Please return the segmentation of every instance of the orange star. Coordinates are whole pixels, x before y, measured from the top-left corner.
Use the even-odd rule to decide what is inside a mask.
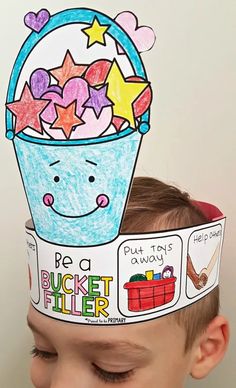
[[[71,134],[73,127],[79,125],[84,124],[84,121],[78,117],[75,113],[76,109],[76,100],[66,107],[63,107],[59,105],[55,104],[56,109],[57,113],[57,118],[52,125],[51,128],[58,129],[62,129],[66,137],[69,138]]]
[[[53,77],[57,79],[59,86],[63,87],[67,80],[68,80],[74,77],[80,77],[85,72],[88,67],[87,65],[78,65],[75,63],[73,58],[69,50],[68,49],[65,56],[61,66],[50,70],[50,72],[53,76]]]
[[[45,108],[45,107],[51,102],[47,100],[43,100],[35,99],[33,96],[27,83],[26,82],[23,91],[21,95],[20,100],[10,103],[6,105],[9,110],[14,114],[16,118],[16,122],[15,133],[16,134],[20,132],[29,127],[39,133],[43,133],[41,125],[40,115]]]

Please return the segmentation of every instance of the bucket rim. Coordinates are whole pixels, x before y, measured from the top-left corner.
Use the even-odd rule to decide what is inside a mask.
[[[54,146],[84,146],[88,145],[101,144],[121,139],[131,135],[139,133],[141,137],[146,132],[142,132],[142,128],[149,130],[150,127],[148,123],[144,122],[140,125],[138,130],[133,128],[129,127],[122,131],[110,135],[91,138],[81,139],[74,139],[62,140],[48,139],[38,138],[27,135],[23,133],[19,133],[11,139],[14,141],[20,140],[35,144],[41,145]]]

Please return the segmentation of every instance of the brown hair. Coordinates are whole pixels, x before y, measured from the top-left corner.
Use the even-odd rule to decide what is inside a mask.
[[[188,194],[171,185],[162,182],[156,179],[147,177],[138,177],[134,179],[124,219],[122,225],[121,232],[126,233],[138,233],[172,229],[197,225],[207,222],[207,219],[201,211],[194,204],[191,200]],[[213,318],[219,314],[219,289],[217,286],[212,292],[197,302],[174,313],[169,315],[170,319],[175,319],[179,325],[185,328],[186,332],[186,336],[185,351],[187,352],[192,346],[195,340],[205,329]]]

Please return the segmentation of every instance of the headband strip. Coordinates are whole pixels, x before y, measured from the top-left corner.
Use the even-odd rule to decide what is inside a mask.
[[[45,241],[39,238],[33,229],[26,225],[27,247],[28,254],[32,305],[40,312],[53,318],[74,323],[104,325],[125,324],[146,321],[171,313],[190,305],[205,296],[218,285],[221,252],[225,225],[225,218],[217,221],[193,227],[162,232],[138,234],[127,234],[119,235],[117,239],[107,244],[97,247],[79,247],[59,246]]]

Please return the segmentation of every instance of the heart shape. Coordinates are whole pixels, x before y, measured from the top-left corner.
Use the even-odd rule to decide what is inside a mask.
[[[41,99],[52,100],[47,106],[41,115],[41,117],[46,123],[52,124],[56,120],[57,116],[56,110],[55,108],[55,104],[59,105],[63,107],[66,107],[74,101],[76,101],[76,113],[79,118],[84,111],[83,105],[89,98],[89,89],[87,81],[79,77],[76,77],[71,79],[65,84],[62,92],[62,96],[55,92],[48,92],[43,95]]]
[[[141,116],[147,111],[151,104],[152,100],[152,90],[150,84],[141,94],[136,100],[133,104],[135,118],[139,118]],[[144,82],[146,81],[142,78],[137,76],[131,76],[126,78],[126,81],[135,82]]]
[[[121,128],[125,121],[126,120],[122,118],[117,116],[113,116],[112,123],[116,129],[117,133],[118,132],[122,129]]]
[[[130,37],[135,45],[137,49],[140,53],[150,50],[153,46],[155,42],[156,38],[155,34],[151,27],[145,26],[138,26],[138,20],[136,16],[131,12],[123,12],[118,14],[115,20],[127,33]],[[119,54],[123,54],[124,52],[122,48],[118,45],[117,49]]]
[[[106,59],[102,60],[98,60],[92,63],[88,68],[85,74],[84,78],[88,81],[91,86],[103,85],[105,82],[109,71],[111,67],[112,63],[110,60],[104,60]]]
[[[30,12],[25,15],[24,21],[25,25],[35,32],[39,33],[42,29],[47,23],[50,17],[50,15],[49,11],[45,9],[41,9],[37,14],[33,12]]]
[[[78,126],[73,130],[71,134],[70,139],[81,139],[98,137],[102,135],[110,126],[112,119],[112,107],[104,107],[98,119],[93,110],[89,108],[85,109],[85,110],[82,116],[82,120],[84,121],[84,124]],[[64,133],[61,129],[51,128],[50,124],[43,122],[43,127],[45,131],[51,138],[59,140],[66,140],[66,137]]]
[[[48,92],[57,92],[55,93],[61,94],[61,89],[60,87],[56,85],[51,85],[50,87],[50,76],[48,72],[44,69],[37,69],[31,74],[30,79],[30,85],[31,91],[33,95],[35,98],[40,99],[42,95]]]
[[[70,138],[73,139],[80,139],[93,138],[101,136],[109,127],[112,121],[112,108],[110,107],[104,107],[99,117],[97,117],[93,109],[86,108],[82,116],[82,120],[84,121],[84,124],[77,127],[72,133]]]

